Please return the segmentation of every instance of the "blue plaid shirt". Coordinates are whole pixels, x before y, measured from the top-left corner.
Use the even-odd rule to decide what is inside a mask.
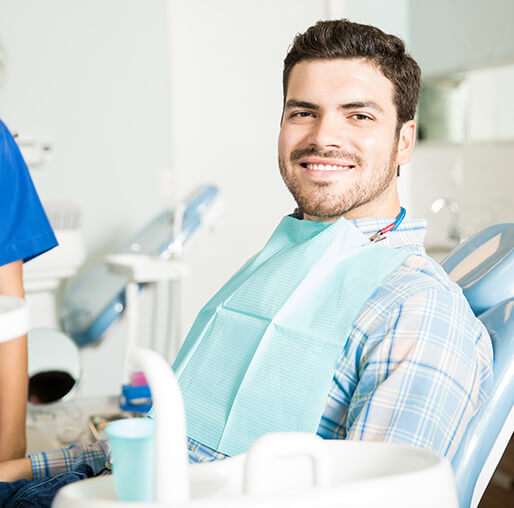
[[[470,419],[489,397],[493,382],[491,341],[482,323],[476,319],[457,285],[451,282],[442,268],[424,253],[423,243],[426,227],[425,220],[406,221],[396,230],[387,234],[381,245],[406,249],[413,254],[384,281],[364,307],[354,324],[348,341],[340,355],[317,434],[326,439],[348,439],[404,443],[431,450],[451,459]],[[30,455],[35,479],[54,475],[71,469],[80,463],[86,462],[98,473],[110,465],[110,450],[105,440],[90,444],[81,444],[58,450]],[[190,462],[204,462],[224,458],[222,454],[188,439]],[[357,219],[352,221],[365,235],[370,236],[391,222],[383,219]]]

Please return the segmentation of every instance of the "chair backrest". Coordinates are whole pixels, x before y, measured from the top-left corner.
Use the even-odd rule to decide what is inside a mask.
[[[470,422],[452,462],[459,496],[459,503],[462,508],[476,507],[497,465],[514,430],[514,226],[514,222],[489,227],[471,238],[450,254],[442,263],[443,268],[447,271],[452,279],[460,285],[474,312],[485,325],[491,336],[494,354],[494,384],[491,398],[477,413]]]
[[[505,223],[489,227],[478,233],[456,248],[441,264],[452,280],[461,286],[462,290],[472,309],[477,316],[490,309],[502,301],[514,296],[514,223]]]

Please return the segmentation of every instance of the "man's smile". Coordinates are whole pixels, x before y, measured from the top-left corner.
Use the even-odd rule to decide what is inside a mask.
[[[355,165],[348,162],[333,158],[330,159],[326,158],[319,158],[309,157],[307,158],[301,158],[298,162],[305,170],[306,174],[312,177],[330,178],[331,177],[353,169]]]
[[[353,167],[353,166],[328,165],[320,164],[304,164],[303,167],[310,170],[326,171],[330,171],[347,170]]]

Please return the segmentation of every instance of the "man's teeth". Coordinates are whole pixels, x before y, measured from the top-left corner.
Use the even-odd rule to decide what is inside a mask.
[[[346,170],[350,169],[351,166],[330,165],[316,164],[308,164],[307,163],[306,168],[310,170],[325,171],[331,171]]]

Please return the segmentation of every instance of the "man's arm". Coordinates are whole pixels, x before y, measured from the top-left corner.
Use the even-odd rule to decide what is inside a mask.
[[[53,477],[65,472],[73,470],[78,466],[82,464],[88,464],[92,469],[95,476],[105,469],[110,469],[110,446],[106,440],[100,440],[93,443],[86,443],[71,445],[70,447],[32,454],[25,458],[8,461],[0,464],[0,481],[15,481],[19,479],[23,479],[36,480],[48,477]]]
[[[92,469],[95,475],[106,469],[111,469],[111,451],[109,442],[105,440],[100,440],[90,444],[76,444],[69,447],[30,455],[26,458],[18,459],[0,463],[0,481],[12,482],[21,479],[36,480],[47,477],[54,477],[61,473],[71,471],[81,464],[88,464]],[[226,456],[188,438],[189,458],[189,463],[206,462],[227,458]]]
[[[0,344],[0,461],[3,461],[24,456],[26,447],[25,423],[28,386],[27,351],[27,337],[23,336],[13,340]],[[0,266],[0,294],[15,296],[23,298],[24,294],[22,276],[22,260]]]
[[[30,458],[24,457],[25,458],[15,459],[0,463],[0,482],[13,482],[22,479],[33,480],[33,474],[31,462]]]
[[[485,328],[474,316],[462,295],[442,287],[427,290],[414,295],[389,312],[369,335],[360,354],[358,383],[352,396],[346,423],[346,439],[382,441],[406,443],[432,450],[451,459],[457,448],[468,422],[489,396],[492,386],[492,349],[490,339]]]

